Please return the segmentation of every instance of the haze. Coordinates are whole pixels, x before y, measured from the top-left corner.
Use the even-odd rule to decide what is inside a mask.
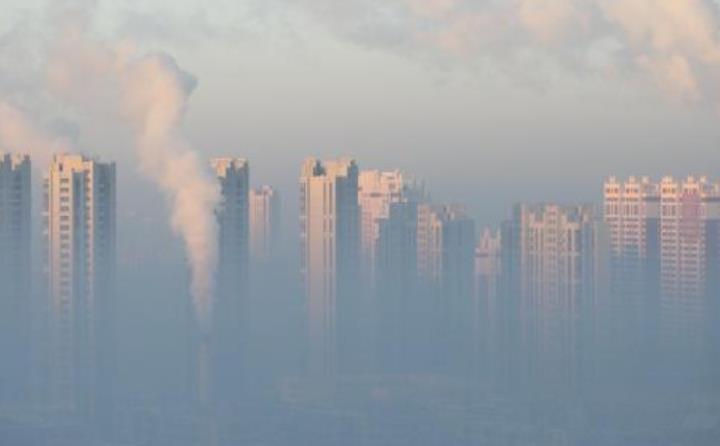
[[[719,351],[720,201],[720,131],[720,6],[713,0],[218,0],[212,1],[0,0],[0,153],[27,154],[32,163],[29,271],[27,339],[32,379],[26,396],[1,401],[0,445],[277,444],[713,444],[720,439]],[[116,241],[112,319],[116,325],[112,388],[116,395],[108,428],[92,416],[69,429],[44,396],[43,376],[53,368],[41,359],[52,350],[45,324],[48,288],[43,180],[52,167],[80,162],[52,158],[59,153],[81,153],[100,162],[116,162]],[[699,255],[699,312],[702,323],[682,318],[679,338],[703,352],[688,358],[678,354],[687,344],[665,348],[668,301],[664,278],[688,269],[665,260],[661,208],[631,217],[608,212],[615,199],[611,179],[652,189],[640,202],[661,203],[664,176],[677,178],[679,213],[688,194],[703,203]],[[317,203],[311,197],[319,177],[342,189],[355,168],[359,176],[347,211],[355,223],[342,230],[329,272],[350,291],[332,293],[312,287],[321,275],[309,237]],[[246,189],[270,185],[279,198],[266,257],[252,250],[246,236],[241,254],[225,248],[235,225],[252,231],[252,210],[224,218],[228,194],[223,178],[237,168]],[[544,395],[545,382],[507,371],[565,363],[576,328],[584,337],[575,346],[602,377]],[[556,211],[592,250],[560,254],[514,244],[533,219],[546,221]],[[422,269],[420,228],[425,211],[457,249],[439,254],[443,280]],[[565,254],[582,263],[578,278],[524,277],[523,254],[540,262]],[[620,246],[630,238],[645,251],[641,290],[626,284],[633,257]],[[417,307],[401,322],[415,340],[394,350],[401,303],[405,295],[417,296]],[[654,242],[633,240],[623,223],[637,217],[658,232]],[[545,291],[525,296],[526,288],[556,280],[562,286],[593,289],[592,295]],[[362,174],[368,171],[396,172],[400,199]],[[558,347],[542,362],[542,348],[521,342],[531,332],[524,323],[550,336],[536,342]],[[573,326],[580,313],[556,314],[570,302],[594,302],[580,312],[594,322]],[[525,299],[550,312],[530,324],[520,310]],[[211,371],[199,372],[203,348],[223,352]],[[229,331],[213,328],[218,314],[243,314]],[[20,260],[7,249],[1,277],[8,280]],[[383,208],[372,216],[374,239],[360,232],[371,205]],[[209,373],[207,402],[197,396],[198,375]],[[383,204],[363,204],[363,190],[388,195]],[[431,306],[466,294],[468,307]],[[639,340],[624,350],[610,333]],[[433,424],[425,439],[406,426]],[[248,165],[230,168],[215,159],[244,159]],[[461,334],[463,310],[478,316]],[[237,308],[223,300],[223,294],[245,296]],[[315,351],[318,344],[338,342],[337,352]],[[683,420],[675,431],[662,425],[675,416]],[[20,343],[7,342],[10,356],[24,349]],[[150,419],[151,434],[139,432],[140,421]],[[421,332],[438,323],[437,340]],[[625,426],[613,410],[634,416]],[[331,391],[316,384],[326,378],[336,384]],[[331,308],[329,322],[312,316]],[[0,321],[12,330],[10,310]],[[668,357],[687,363],[678,371]],[[335,311],[335,300],[353,302]],[[313,324],[332,328],[318,335]],[[669,230],[686,231],[683,221]]]

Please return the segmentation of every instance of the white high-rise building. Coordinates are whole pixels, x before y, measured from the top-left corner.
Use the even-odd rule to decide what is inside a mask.
[[[247,357],[248,287],[249,249],[249,165],[247,160],[239,158],[218,158],[210,161],[221,188],[221,201],[216,211],[219,233],[218,248],[219,252],[216,294],[213,306],[213,318],[211,330],[210,381],[207,387],[211,389],[210,398],[216,402],[237,402],[244,382],[243,371],[246,364],[242,363]]]
[[[28,398],[29,384],[30,356],[31,266],[31,235],[31,164],[28,156],[7,154],[0,153],[0,359],[0,404],[23,401]]]
[[[250,220],[250,248],[252,258],[257,261],[266,261],[272,258],[276,253],[278,247],[280,234],[280,199],[279,192],[270,186],[265,185],[259,188],[251,190],[249,198]]]
[[[114,163],[104,163],[80,155],[62,154],[53,157],[46,183],[46,224],[49,288],[50,381],[49,388],[51,401],[63,407],[93,414],[108,409],[112,394],[112,376],[114,372],[114,334],[113,311],[115,295],[116,245],[116,171]]]
[[[332,377],[337,372],[350,367],[350,357],[357,353],[350,343],[359,336],[355,329],[357,325],[358,278],[360,237],[358,195],[358,166],[352,158],[321,162],[315,159],[308,159],[303,163],[300,180],[301,270],[306,294],[308,334],[309,338],[308,369],[312,377]]]
[[[474,252],[475,246],[474,223],[472,219],[467,216],[464,207],[456,205],[421,204],[418,208],[418,216],[417,257],[420,280],[433,286],[438,286],[445,291],[451,291],[455,294],[471,295],[474,288]]]
[[[375,270],[377,259],[378,239],[380,235],[380,223],[389,218],[391,205],[395,203],[408,202],[417,202],[421,199],[423,194],[421,185],[399,171],[386,171],[370,170],[360,172],[358,183],[358,199],[361,211],[361,248],[364,278],[368,283],[373,284],[375,277]]]
[[[472,324],[474,281],[474,266],[475,232],[474,221],[467,216],[463,207],[455,205],[444,205],[422,204],[418,206],[417,241],[417,257],[419,289],[423,297],[417,304],[425,307],[424,311],[428,318],[425,342],[429,348],[430,368],[465,374],[469,373],[472,362]]]
[[[584,334],[580,329],[587,328],[597,299],[598,285],[596,281],[598,266],[598,227],[592,206],[525,205],[515,206],[513,219],[505,223],[502,236],[503,267],[502,278],[504,285],[503,305],[507,306],[509,315],[515,321],[503,321],[511,323],[511,330],[519,330],[518,346],[521,364],[514,364],[526,373],[525,377],[533,385],[542,384],[542,388],[551,391],[566,391],[578,384]]]
[[[368,341],[373,345],[372,350],[377,354],[378,366],[389,371],[397,371],[410,366],[407,358],[412,339],[410,319],[413,311],[411,299],[415,292],[416,266],[417,205],[424,197],[422,185],[398,170],[390,171],[369,170],[359,172],[358,199],[360,207],[361,255],[361,269],[364,299],[368,306],[368,326],[365,330]]]

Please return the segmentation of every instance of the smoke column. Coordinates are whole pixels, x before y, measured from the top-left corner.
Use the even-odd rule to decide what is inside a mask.
[[[207,172],[207,163],[198,157],[197,153],[191,150],[178,131],[189,96],[195,85],[194,80],[179,69],[172,59],[163,55],[145,56],[127,64],[122,72],[126,110],[134,122],[137,133],[138,154],[144,171],[160,186],[172,204],[171,224],[173,229],[183,237],[192,273],[191,291],[199,321],[205,329],[211,316],[211,298],[213,291],[213,279],[217,263],[217,231],[214,211],[219,200],[218,184]]]
[[[108,46],[89,39],[81,16],[67,15],[56,46],[52,49],[47,71],[48,84],[53,92],[79,109],[91,113],[102,113],[121,117],[133,132],[141,170],[163,191],[171,207],[171,224],[173,231],[183,239],[191,272],[191,289],[197,320],[202,330],[207,331],[211,316],[215,269],[217,265],[217,223],[213,214],[219,201],[219,186],[209,171],[209,165],[189,145],[182,135],[181,127],[188,100],[196,85],[196,80],[189,74],[180,69],[171,57],[162,53],[142,55],[130,45]]]

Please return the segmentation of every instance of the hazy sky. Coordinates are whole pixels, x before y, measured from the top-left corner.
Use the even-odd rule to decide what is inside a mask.
[[[285,195],[286,227],[296,229],[296,188],[299,162],[307,155],[330,156],[352,154],[363,168],[401,168],[426,180],[435,200],[466,202],[480,224],[496,226],[517,200],[597,200],[604,175],[708,173],[720,162],[718,115],[710,93],[718,63],[714,53],[716,32],[692,37],[697,23],[718,24],[717,7],[709,1],[641,0],[631,4],[656,4],[668,10],[646,20],[657,20],[668,35],[658,35],[650,23],[633,23],[644,11],[615,11],[617,0],[542,0],[527,8],[528,1],[408,0],[337,0],[188,1],[85,1],[96,39],[111,42],[131,42],[146,51],[165,51],[199,81],[190,100],[184,130],[195,147],[205,155],[246,156],[251,162],[252,184],[276,184]],[[166,225],[163,210],[152,209],[161,198],[138,173],[127,135],[109,119],[81,114],[47,98],[41,87],[44,47],[54,39],[54,7],[78,2],[0,0],[0,95],[25,109],[51,130],[77,139],[79,148],[120,162],[121,221],[132,217],[135,225]],[[687,60],[698,85],[690,85],[683,66],[678,60]],[[670,75],[657,74],[666,67]]]

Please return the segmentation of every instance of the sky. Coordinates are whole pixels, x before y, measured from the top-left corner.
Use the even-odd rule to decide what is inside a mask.
[[[128,131],[106,110],[81,111],[47,92],[44,77],[50,48],[60,32],[57,10],[79,5],[88,20],[89,38],[110,45],[132,45],[141,53],[165,52],[198,81],[188,100],[180,131],[201,157],[238,156],[250,159],[252,185],[273,184],[283,193],[286,231],[292,235],[297,230],[297,178],[301,161],[305,156],[333,157],[348,154],[357,158],[361,168],[402,169],[425,181],[435,200],[465,203],[480,226],[497,226],[516,201],[598,201],[603,178],[609,175],[715,174],[710,167],[720,162],[717,95],[712,93],[718,66],[718,5],[704,0],[651,2],[639,0],[634,10],[615,0],[470,1],[464,0],[370,0],[158,1],[0,1],[0,96],[23,110],[48,132],[71,139],[75,148],[119,162],[120,222],[133,222],[120,256],[129,263],[159,252],[136,240],[135,231],[154,231],[161,234],[150,243],[166,247],[161,252],[179,253],[173,234],[158,231],[167,225],[168,206],[156,206],[166,201],[139,168]]]

